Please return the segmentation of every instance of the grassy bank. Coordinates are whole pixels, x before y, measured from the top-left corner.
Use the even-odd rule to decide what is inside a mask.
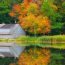
[[[21,46],[32,46],[30,45],[43,47],[52,48],[56,48],[65,49],[65,35],[57,35],[55,36],[45,36],[37,37],[23,36],[22,38],[22,36],[15,39],[0,39],[0,42],[4,42],[9,43],[10,42],[14,42]]]
[[[29,37],[31,36],[24,37],[20,37],[16,39],[16,42],[17,44],[23,46],[21,45],[28,46],[32,45],[35,46],[45,47],[52,48],[56,48],[65,49],[65,35],[58,35],[54,36],[47,36],[35,37]]]

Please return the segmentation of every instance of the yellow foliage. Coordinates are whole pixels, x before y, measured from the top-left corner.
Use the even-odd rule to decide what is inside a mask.
[[[58,10],[57,6],[53,4],[50,4],[50,5],[56,12]]]
[[[32,15],[34,14],[29,14],[29,15],[25,17],[22,19],[23,21],[22,20],[20,24],[24,30],[33,34],[35,33],[35,30],[37,34],[45,34],[49,32],[50,32],[50,22],[48,18],[46,17],[41,16],[43,15],[38,16]]]
[[[20,5],[18,4],[14,4],[12,11],[11,13],[10,11],[10,16],[12,16],[12,17],[17,15],[18,21],[19,19],[19,23],[25,31],[31,33],[32,34],[36,34],[34,33],[39,34],[46,34],[50,32],[50,20],[46,17],[41,14],[39,14],[39,8],[38,4],[34,3],[25,4],[28,2],[28,0],[25,0],[25,2]],[[31,3],[32,1],[33,0],[29,0]]]

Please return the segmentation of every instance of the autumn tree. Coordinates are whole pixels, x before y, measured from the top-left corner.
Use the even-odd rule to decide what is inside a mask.
[[[19,21],[19,23],[26,32],[29,33],[34,34],[36,36],[38,34],[46,34],[50,32],[50,27],[51,29],[50,25],[50,21],[48,17],[42,15],[40,12],[38,4],[32,2],[32,0],[23,0],[25,1],[21,4],[14,4],[12,11],[8,14],[10,14],[10,16],[15,17],[17,17]]]

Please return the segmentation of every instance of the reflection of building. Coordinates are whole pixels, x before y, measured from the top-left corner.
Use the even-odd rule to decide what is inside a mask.
[[[19,25],[20,24],[0,24],[0,38],[4,38],[8,39],[11,38],[9,39],[13,38],[16,38],[22,35],[25,35],[25,33]],[[18,57],[25,47],[21,46],[23,47],[19,46],[12,41],[12,43],[8,43],[4,42],[6,43],[0,42],[0,56],[5,57]]]

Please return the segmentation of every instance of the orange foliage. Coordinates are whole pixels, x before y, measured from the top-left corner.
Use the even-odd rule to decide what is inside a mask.
[[[14,12],[20,12],[21,10],[21,6],[18,4],[14,4],[13,7]]]
[[[19,21],[20,24],[25,31],[30,33],[35,34],[35,33],[38,34],[46,34],[50,32],[50,27],[51,29],[50,24],[50,20],[46,17],[39,13],[40,11],[39,12],[39,8],[38,4],[32,3],[31,4],[32,0],[27,1],[29,0],[24,0],[24,3],[20,5],[18,4],[14,4],[12,11],[11,13],[10,11],[10,16],[13,16],[11,17],[18,15],[17,16],[17,17]],[[16,14],[16,15],[15,15],[15,14]]]
[[[24,2],[25,4],[29,4],[29,1],[28,0],[24,0]]]
[[[44,65],[48,65],[48,64],[50,60],[50,51],[48,49],[40,48],[33,48],[35,49],[31,48],[28,50],[23,52],[20,56],[18,61],[18,65],[41,65],[39,64]]]
[[[33,0],[24,0],[24,3],[26,7],[30,4],[29,3],[33,2],[31,1]]]
[[[17,65],[14,63],[10,63],[12,64],[8,64],[11,65]]]
[[[12,11],[8,14],[12,17],[16,16],[14,15],[16,14]]]
[[[23,17],[21,16],[18,17],[18,18],[20,22],[22,21]]]
[[[32,2],[32,0],[28,0],[31,2]]]
[[[48,34],[46,33],[50,32],[50,23],[48,22],[50,22],[48,18],[47,17],[35,16],[32,14],[29,15],[25,17],[24,16],[24,20],[23,18],[22,21],[20,17],[20,24],[24,30],[30,33],[35,34],[36,31],[36,34]]]

